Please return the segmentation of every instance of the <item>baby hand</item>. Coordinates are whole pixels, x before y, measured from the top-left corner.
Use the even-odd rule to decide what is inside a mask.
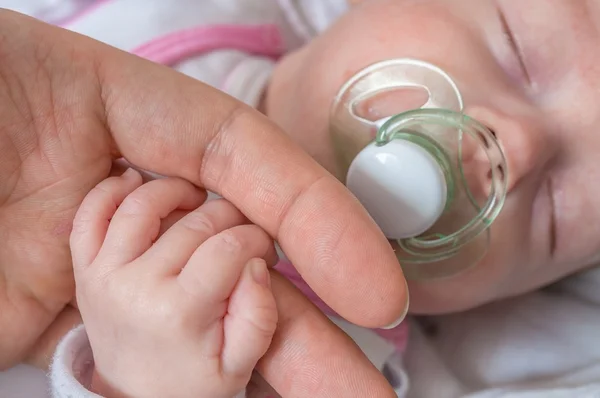
[[[92,388],[96,393],[112,397],[231,397],[244,389],[257,362],[269,347],[277,322],[276,304],[270,288],[270,278],[267,264],[275,263],[276,255],[272,239],[259,227],[249,224],[240,212],[225,200],[210,201],[197,208],[205,198],[204,194],[185,181],[177,179],[162,179],[143,184],[140,174],[130,169],[123,176],[106,179],[87,195],[75,218],[71,240],[78,303],[94,355],[95,371]],[[176,210],[193,210],[161,233],[165,218]]]

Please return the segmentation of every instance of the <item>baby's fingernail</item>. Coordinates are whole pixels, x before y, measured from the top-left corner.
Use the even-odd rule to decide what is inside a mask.
[[[265,287],[270,288],[270,276],[265,262],[261,259],[252,259],[249,264],[250,268],[250,271],[255,282]]]
[[[404,310],[400,317],[396,321],[389,325],[381,328],[386,330],[393,329],[400,325],[404,320],[408,314],[410,298],[408,287],[405,280],[406,302],[405,308]]]
[[[122,177],[126,179],[130,179],[133,177],[137,174],[136,170],[132,168],[128,168],[122,175]]]

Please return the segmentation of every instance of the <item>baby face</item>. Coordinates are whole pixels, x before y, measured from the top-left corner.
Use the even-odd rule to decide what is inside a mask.
[[[559,0],[363,0],[317,39],[282,61],[275,72],[267,97],[266,112],[273,119],[323,165],[337,175],[329,128],[329,112],[333,99],[343,83],[364,67],[382,60],[410,57],[427,61],[444,69],[456,82],[463,96],[466,113],[483,123],[493,131],[505,153],[508,167],[508,195],[504,209],[492,226],[492,242],[487,256],[475,267],[456,278],[444,281],[416,283],[411,286],[411,307],[418,312],[436,312],[462,309],[536,288],[597,262],[600,258],[600,174],[600,135],[597,131],[600,121],[600,5],[596,0],[563,1]]]

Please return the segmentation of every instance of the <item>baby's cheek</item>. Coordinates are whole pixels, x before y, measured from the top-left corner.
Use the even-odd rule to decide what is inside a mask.
[[[321,84],[320,80],[315,79],[311,73],[307,71],[305,65],[311,65],[309,69],[319,67],[310,64],[306,58],[307,52],[301,51],[291,55],[286,58],[277,66],[268,89],[265,108],[267,116],[272,120],[297,144],[324,167],[331,171],[334,166],[331,141],[328,131],[328,116],[335,89],[330,89],[327,84]]]

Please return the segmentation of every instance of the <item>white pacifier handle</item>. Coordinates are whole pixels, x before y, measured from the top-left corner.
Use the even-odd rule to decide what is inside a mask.
[[[407,140],[397,139],[380,146],[374,143],[370,144],[359,153],[348,170],[346,185],[362,204],[386,236],[390,239],[398,240],[418,236],[432,227],[442,214],[446,205],[447,189],[444,173],[435,158],[421,146]]]

